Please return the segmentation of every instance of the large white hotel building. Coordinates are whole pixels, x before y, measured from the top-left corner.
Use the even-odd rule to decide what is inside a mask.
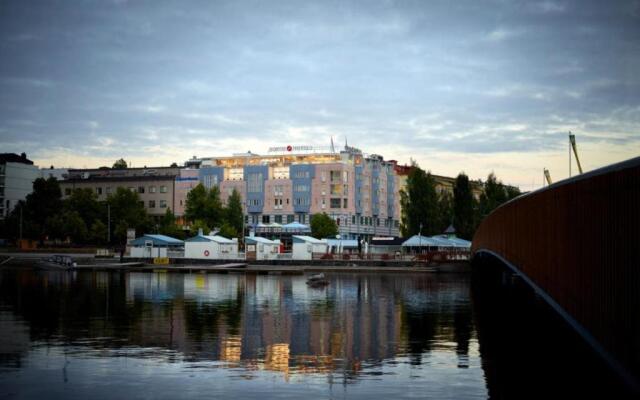
[[[380,155],[365,155],[358,149],[346,146],[340,151],[322,150],[308,146],[284,146],[269,149],[268,155],[258,155],[250,152],[226,157],[196,158],[187,161],[176,182],[176,191],[180,192],[193,186],[195,178],[206,187],[218,186],[224,203],[235,188],[241,194],[245,208],[245,218],[248,225],[297,222],[309,224],[312,214],[326,213],[337,222],[341,236],[345,238],[380,236],[398,236],[400,215],[399,190],[401,183],[395,169],[396,161],[385,161]],[[181,198],[175,204],[177,215],[183,213],[185,201]]]

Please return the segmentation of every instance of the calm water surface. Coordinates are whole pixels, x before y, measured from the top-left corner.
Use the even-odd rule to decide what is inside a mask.
[[[618,383],[582,343],[536,299],[511,289],[490,296],[472,286],[468,274],[328,274],[331,284],[322,290],[307,287],[304,276],[40,271],[2,269],[0,279],[0,398],[146,398],[356,398],[379,399],[410,398],[519,398],[567,393],[578,395],[617,388]]]

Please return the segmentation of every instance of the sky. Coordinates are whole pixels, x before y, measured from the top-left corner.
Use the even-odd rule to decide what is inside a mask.
[[[568,131],[575,133],[584,170],[590,170],[640,155],[640,1],[286,1],[0,1],[0,152],[23,152],[38,165],[77,168],[110,165],[121,156],[134,166],[179,164],[192,157],[222,156],[248,151],[264,155],[270,146],[300,145],[329,146],[331,139],[407,164],[412,160],[435,174],[454,176],[463,171],[473,179],[484,179],[492,171],[505,182],[529,191],[543,185],[542,168],[548,168],[554,181],[569,176]]]

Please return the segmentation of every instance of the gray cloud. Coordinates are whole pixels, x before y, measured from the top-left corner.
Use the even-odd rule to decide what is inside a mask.
[[[290,140],[328,143],[328,135],[348,137],[350,142],[361,147],[400,143],[417,153],[433,150],[474,153],[535,152],[564,147],[566,128],[580,129],[586,140],[638,146],[640,91],[640,22],[637,1],[454,2],[392,1],[366,2],[273,2],[249,1],[173,3],[151,2],[26,3],[6,0],[0,8],[0,142],[3,149],[44,156],[50,147],[89,157],[142,155],[165,144],[187,151],[195,143],[236,143],[240,152],[247,141],[262,137],[264,144]]]

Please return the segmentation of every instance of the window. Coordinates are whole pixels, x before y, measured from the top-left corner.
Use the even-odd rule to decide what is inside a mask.
[[[228,176],[229,180],[240,180],[240,181],[244,179],[244,172],[243,168],[231,168],[233,169],[229,169],[229,173]]]
[[[275,185],[274,188],[274,195],[277,196],[282,196],[283,194],[283,185]]]
[[[145,188],[143,186],[139,186],[141,187],[138,187],[138,193],[145,193]]]
[[[307,197],[298,197],[294,198],[294,205],[310,205],[310,199]]]
[[[65,188],[65,195],[69,196],[70,194],[71,196],[71,189],[69,188]]]
[[[293,190],[296,192],[308,192],[309,190],[309,185],[304,185],[300,184],[302,185],[294,185],[294,186]]]
[[[149,203],[149,208],[154,208],[156,207],[156,203],[155,200],[150,200]]]
[[[310,176],[309,171],[297,171],[295,174],[295,178],[309,178]]]
[[[112,188],[110,187],[106,187],[106,194],[108,195],[112,193]]]
[[[355,225],[356,223],[356,217],[354,214],[352,217],[352,225]]]
[[[96,194],[98,195],[102,195],[102,189],[103,191],[102,187],[98,187],[94,188],[96,189]]]
[[[342,195],[343,191],[343,185],[341,184],[331,184],[330,187],[330,194],[333,195]]]
[[[252,206],[258,206],[262,204],[260,199],[250,199],[247,201],[247,205]]]
[[[343,171],[343,181],[344,183],[348,182],[348,171]]]
[[[132,192],[135,192],[135,188],[133,187],[128,187],[128,190]]]
[[[165,200],[160,200],[160,208],[166,208],[167,206],[167,201]]]
[[[321,181],[324,182],[326,181],[326,171],[322,171],[321,174]]]
[[[275,223],[282,224],[282,215],[275,215],[274,218]]]
[[[349,199],[345,198],[343,200],[343,208],[346,208],[344,209],[348,208],[348,200]]]
[[[336,225],[339,226],[340,226],[340,218],[338,218],[340,217],[336,218]]]
[[[138,204],[142,207],[144,208],[144,201],[139,201]]]
[[[331,199],[330,200],[330,208],[340,208],[341,204],[341,199],[337,198],[333,198]]]
[[[167,187],[163,185],[164,186],[160,186],[160,193],[166,193],[167,191]]]
[[[339,171],[330,171],[330,181],[333,182],[339,182],[341,179],[341,171],[337,170]]]
[[[150,186],[149,189],[149,193],[156,193],[156,187],[154,186]]]
[[[263,215],[262,218],[262,223],[267,224],[271,223],[270,222],[270,216],[268,215]]]
[[[274,179],[289,179],[289,167],[274,167],[273,171],[273,175]]]
[[[203,183],[204,187],[209,189],[213,186],[216,186],[218,183],[218,176],[216,175],[205,175],[203,178]]]
[[[288,222],[286,223],[290,223],[294,222],[294,215],[287,215],[286,221]]]
[[[261,173],[250,173],[252,174],[248,174],[248,179],[247,192],[250,193],[258,193],[262,192],[263,174]]]

